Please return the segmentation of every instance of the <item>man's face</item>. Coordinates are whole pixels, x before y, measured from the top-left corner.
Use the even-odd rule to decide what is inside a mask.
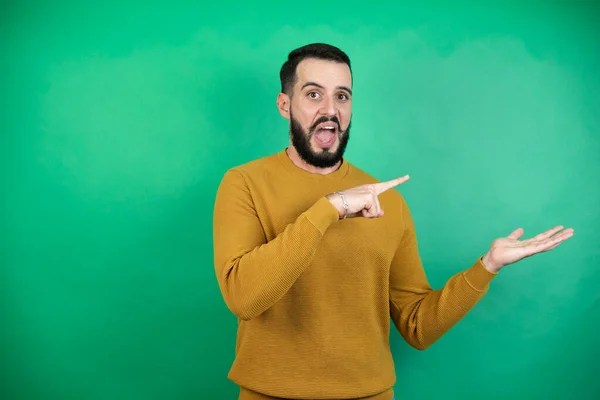
[[[290,108],[290,129],[292,144],[305,162],[316,167],[323,168],[332,167],[342,159],[349,137],[352,109],[351,87],[352,81],[350,69],[346,64],[314,59],[305,59],[297,66],[297,81],[294,87]]]

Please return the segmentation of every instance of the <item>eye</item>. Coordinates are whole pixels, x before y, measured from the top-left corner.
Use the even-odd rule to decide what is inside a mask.
[[[340,93],[338,96],[338,99],[344,101],[345,101],[349,100],[349,96],[348,95],[344,93]]]
[[[315,99],[318,98],[319,94],[318,92],[313,91],[308,93],[309,98]]]

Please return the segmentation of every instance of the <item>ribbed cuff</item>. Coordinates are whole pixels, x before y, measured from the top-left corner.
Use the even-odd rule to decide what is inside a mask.
[[[331,202],[324,197],[322,197],[310,208],[304,214],[308,219],[321,233],[323,235],[329,226],[339,220],[339,213],[331,203]]]
[[[476,290],[482,292],[486,291],[490,283],[498,274],[488,271],[485,267],[482,262],[482,257],[480,257],[474,265],[463,273],[463,275],[471,287]]]

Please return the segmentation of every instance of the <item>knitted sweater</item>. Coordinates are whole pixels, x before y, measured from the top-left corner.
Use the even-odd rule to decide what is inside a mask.
[[[484,268],[480,257],[468,268],[451,277],[442,288],[435,290],[430,287],[419,256],[414,224],[408,206],[398,190],[391,189],[378,196],[385,216],[374,219],[358,218],[340,219],[337,211],[324,196],[332,192],[379,181],[345,160],[337,171],[326,175],[314,174],[294,166],[284,150],[226,171],[217,192],[213,218],[215,271],[224,302],[239,320],[235,358],[228,378],[243,388],[244,398],[334,399],[391,396],[396,376],[389,342],[390,319],[407,343],[418,349],[426,349],[461,319],[485,294],[495,275]]]

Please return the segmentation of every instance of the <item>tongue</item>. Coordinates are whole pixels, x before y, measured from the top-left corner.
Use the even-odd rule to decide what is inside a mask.
[[[325,129],[321,129],[316,132],[314,136],[317,141],[320,145],[329,145],[333,142],[335,134],[334,131]]]

